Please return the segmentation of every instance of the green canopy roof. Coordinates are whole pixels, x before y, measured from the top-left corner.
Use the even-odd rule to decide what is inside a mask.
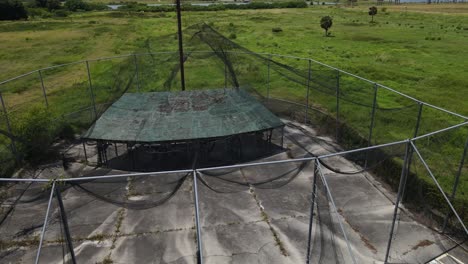
[[[81,138],[88,139],[125,142],[140,142],[145,143],[175,141],[185,141],[197,139],[215,138],[244,133],[266,130],[278,127],[284,126],[281,120],[245,91],[232,89],[212,89],[208,90],[202,90],[171,92],[127,93],[109,107]]]

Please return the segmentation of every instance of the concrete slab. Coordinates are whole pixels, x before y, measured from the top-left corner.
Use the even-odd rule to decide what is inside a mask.
[[[122,221],[121,232],[127,234],[142,233],[163,230],[192,228],[194,225],[194,210],[191,180],[185,180],[179,190],[167,201],[161,204],[158,201],[168,196],[168,193],[158,194],[160,193],[147,193],[143,195],[140,194],[152,186],[158,183],[152,182],[154,178],[148,178],[147,180],[136,183],[137,195],[129,196],[129,207],[126,211],[125,216]],[[142,209],[137,208],[133,209],[130,204],[143,205]]]
[[[77,258],[80,263],[93,263],[111,260],[115,263],[196,263],[196,237],[192,174],[188,175],[177,190],[178,180],[184,178],[184,174],[151,176],[84,182],[74,186],[65,186],[62,194]],[[314,166],[310,163],[285,163],[280,165],[257,166],[239,169],[227,169],[205,172],[199,176],[198,189],[204,259],[204,263],[304,263],[306,257]],[[319,186],[316,200],[312,240],[311,263],[351,263],[351,257],[339,222],[341,221],[357,263],[381,263],[384,259],[394,207],[395,194],[374,176],[366,173],[357,173],[352,175],[338,174],[322,166],[338,210],[333,211],[323,185]],[[37,237],[42,226],[49,193],[38,185],[22,197],[24,202],[17,205],[9,220],[0,225],[0,238],[13,238],[20,243],[7,246],[0,251],[1,263],[33,263],[37,246]],[[422,263],[452,247],[455,242],[414,220],[410,212],[402,206],[396,228],[390,256],[393,263]],[[281,160],[335,152],[341,148],[328,138],[317,136],[315,129],[296,123],[290,123],[285,129],[285,145],[288,149],[258,161]],[[54,200],[41,259],[43,263],[61,263],[63,232],[57,204]],[[104,175],[126,172],[102,168],[97,169],[81,163],[71,162],[65,172],[66,177]],[[342,171],[358,171],[362,168],[344,157],[338,156],[324,160],[329,166]],[[61,171],[59,165],[29,173],[48,179]],[[2,209],[8,209],[24,188],[18,184],[2,204]],[[450,251],[463,262],[468,259],[468,253],[461,246]],[[82,158],[83,152],[76,146],[71,150]],[[91,157],[93,146],[87,146]]]
[[[135,236],[121,237],[116,241],[111,257],[113,263],[172,263],[176,264],[183,263],[196,263],[196,242],[194,238],[196,237],[194,229],[187,229],[189,230],[165,231]]]

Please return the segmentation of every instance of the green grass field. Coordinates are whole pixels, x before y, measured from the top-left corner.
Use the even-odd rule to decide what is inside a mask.
[[[233,41],[253,51],[309,57],[385,85],[422,100],[464,115],[468,115],[468,77],[466,73],[468,26],[468,4],[415,5],[387,6],[387,12],[379,11],[372,24],[365,5],[352,8],[318,6],[302,9],[236,10],[217,12],[184,12],[183,17],[184,28],[204,21],[226,36],[236,36]],[[39,68],[81,60],[145,52],[176,51],[176,22],[174,13],[136,13],[108,11],[98,12],[76,13],[65,19],[35,19],[30,21],[0,22],[0,81]],[[79,109],[84,103],[83,95],[87,88],[85,67],[81,64],[44,72],[44,77],[50,97],[50,105],[58,111]],[[446,191],[450,192],[465,139],[467,134],[457,131],[422,142],[426,149],[424,153],[432,166],[437,166],[437,173]],[[411,133],[417,112],[413,108],[409,111],[390,114],[377,113],[375,133],[376,143],[405,138]],[[29,110],[34,104],[43,104],[41,91],[37,75],[32,75],[23,80],[0,87],[9,109]],[[120,68],[111,62],[91,63],[92,76],[105,76],[95,83],[98,102],[105,102],[109,94],[118,95],[117,90],[106,90],[106,81],[132,76],[129,69]],[[211,79],[222,85],[222,76],[213,74],[215,69],[209,65],[197,65],[187,62],[187,83],[192,87],[207,85]],[[456,118],[429,109],[424,112],[421,133],[432,131],[461,121]],[[368,127],[369,112],[360,112],[344,104],[342,109],[344,119],[364,134]],[[292,88],[280,90],[287,83],[278,81],[272,83],[272,91],[276,96],[294,100],[304,95],[302,91]],[[159,79],[141,82],[145,90],[159,89],[165,77],[150,70],[141,69],[144,80]],[[383,91],[379,96],[379,105],[389,108],[403,106],[408,102]],[[465,165],[458,194],[462,202],[468,200],[468,169]],[[319,25],[320,18],[325,15],[333,16],[332,37],[324,37],[324,32]],[[245,70],[248,78],[255,79],[257,73],[266,69],[254,68]],[[372,85],[368,83],[369,93],[363,94],[362,101],[368,105],[372,98]],[[306,61],[284,60],[283,62],[302,68],[306,67]],[[316,105],[333,113],[333,106]],[[317,96],[323,102],[334,99]],[[280,27],[283,31],[275,33],[271,29]],[[142,67],[149,64],[140,58]]]
[[[454,10],[465,9],[467,5],[434,5],[434,12],[443,6],[444,13],[434,14],[404,11],[400,8],[389,7],[386,13],[380,12],[376,17],[377,25],[369,24],[370,18],[364,8],[343,8],[313,7],[306,9],[256,10],[213,12],[188,12],[184,14],[184,26],[202,22],[212,22],[216,29],[227,36],[233,31],[237,37],[236,42],[254,51],[310,57],[386,85],[413,96],[463,114],[468,115],[468,103],[461,95],[468,92],[465,64],[468,57],[468,50],[464,48],[468,34],[468,12],[462,15],[445,13],[450,6]],[[44,19],[22,22],[0,22],[0,81],[37,68],[89,58],[118,55],[141,51],[175,51],[174,43],[157,43],[157,38],[176,32],[175,13],[149,13],[135,14],[111,12],[97,12],[77,14],[65,19]],[[331,30],[333,37],[325,38],[318,22],[323,15],[334,16],[334,24]],[[270,30],[274,27],[281,27],[284,32],[274,33]],[[144,45],[149,38],[153,46]]]

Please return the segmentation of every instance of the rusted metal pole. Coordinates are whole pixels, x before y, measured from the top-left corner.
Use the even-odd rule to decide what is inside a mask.
[[[184,56],[183,49],[182,30],[181,11],[181,9],[180,0],[176,0],[176,11],[177,15],[178,33],[179,54],[180,65],[181,83],[181,87],[183,92],[185,89],[185,83],[184,64]]]

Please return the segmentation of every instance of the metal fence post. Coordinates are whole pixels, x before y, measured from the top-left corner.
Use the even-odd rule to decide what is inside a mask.
[[[375,82],[374,84],[374,93],[372,110],[371,115],[371,121],[369,131],[368,142],[367,146],[370,146],[371,144],[375,119],[375,114],[377,101],[378,87],[378,86]],[[364,168],[367,169],[368,161],[368,151],[366,151],[366,155],[365,164]]]
[[[339,129],[340,125],[339,116],[339,106],[340,88],[340,71],[337,70],[336,83],[336,132],[336,141],[339,142]]]
[[[58,202],[60,210],[61,219],[64,227],[64,230],[67,242],[67,245],[70,252],[72,263],[77,264],[76,260],[73,247],[72,240],[70,233],[67,219],[66,214],[61,195],[61,188],[59,187],[55,189],[55,191]]]
[[[384,263],[388,263],[388,261],[393,235],[396,219],[397,217],[399,204],[400,202],[404,187],[406,184],[407,173],[406,166],[408,161],[410,145],[410,144],[409,140],[406,145],[405,150],[404,164],[403,164],[401,173],[399,186],[396,200],[394,210],[391,228],[386,252],[385,259]]]
[[[56,181],[54,180],[53,179],[51,190],[47,208],[45,218],[44,223],[42,227],[39,244],[38,249],[36,256],[35,264],[38,264],[39,262],[40,255],[44,237],[46,230],[46,229],[48,222],[48,218],[50,209],[54,194]]]
[[[47,96],[45,87],[42,74],[40,69],[38,72],[39,73],[39,77],[41,82],[41,86],[42,88],[43,94],[45,101],[46,107],[48,107],[49,106]]]
[[[464,165],[464,164],[468,150],[468,136],[467,138],[462,155],[460,162],[455,178],[455,180],[454,184],[450,198],[451,201],[453,202],[455,198],[459,182],[460,176],[461,176]],[[450,210],[449,210],[446,215],[444,219],[443,228],[442,233],[443,231],[444,233],[448,223],[448,219],[450,215]]]
[[[413,138],[418,136],[420,125],[421,118],[422,114],[423,107],[424,105],[422,103],[418,102],[419,106],[417,120],[415,126],[415,128]]]
[[[314,169],[312,195],[311,199],[310,216],[309,222],[308,243],[307,250],[306,263],[308,264],[310,263],[311,251],[312,243],[313,223],[314,210],[315,206],[316,190],[316,186],[318,174],[317,173],[318,168],[318,164],[317,160],[315,160],[314,165]]]
[[[308,60],[308,78],[306,83],[307,87],[306,103],[305,112],[305,119],[304,123],[307,124],[308,118],[309,100],[310,88],[311,70],[311,60]]]
[[[415,144],[411,141],[410,142],[412,147],[417,155],[424,166],[426,170],[434,182],[437,187],[439,191],[442,195],[453,213],[459,222],[461,226],[465,232],[465,235],[468,235],[468,230],[465,225],[463,221],[459,215],[456,211],[450,200],[447,196],[437,180],[426,162],[419,151]]]
[[[136,76],[137,80],[137,92],[140,92],[140,84],[139,71],[138,66],[137,55],[135,54],[133,54],[134,61],[135,67]]]
[[[224,62],[224,89],[228,88],[227,87],[227,72],[226,61],[222,61]]]
[[[198,254],[198,263],[201,264],[203,263],[203,253],[201,237],[201,230],[199,220],[199,203],[198,199],[197,180],[197,174],[196,170],[193,170],[193,182],[195,205],[195,214],[197,238]]]
[[[270,70],[271,58],[272,58],[271,54],[269,54],[268,59],[267,68],[268,66],[267,71],[267,100],[269,100],[270,96]]]
[[[89,63],[90,62],[86,61],[86,65],[87,69],[88,78],[90,93],[92,101],[94,113],[94,120],[98,119],[97,118],[97,112],[96,108],[95,99],[92,86],[91,74],[90,71]]]
[[[5,103],[2,95],[0,91],[0,102],[2,106],[3,113],[5,117],[5,121],[7,126],[8,133],[10,134],[11,146],[11,150],[13,154],[15,157],[17,163],[20,163],[20,159],[19,155],[17,151],[15,140],[14,140],[10,122],[5,104]]]
[[[417,137],[419,132],[419,126],[421,122],[422,110],[424,105],[423,104],[418,102],[419,106],[418,114],[418,118],[416,119],[416,123],[414,129],[413,138]],[[407,176],[411,171],[411,164],[413,161],[413,148],[411,148],[409,149],[408,158],[408,163],[406,164]],[[403,192],[401,195],[401,200],[403,201],[405,197],[406,186],[406,182],[405,181],[405,186],[403,186]]]
[[[422,115],[423,105],[422,103],[418,102],[419,106],[417,118],[414,131],[413,138],[417,137],[418,136],[421,118]],[[410,172],[412,162],[413,154],[413,149],[411,148],[410,147],[409,152],[408,161],[406,167],[408,175]],[[403,201],[405,194],[406,186],[406,182],[405,185],[403,189],[402,198],[401,198]]]

